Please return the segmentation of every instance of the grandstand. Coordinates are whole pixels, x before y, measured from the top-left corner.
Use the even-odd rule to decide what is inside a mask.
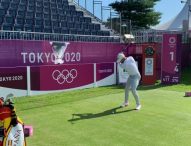
[[[0,39],[17,39],[32,40],[30,39],[39,40],[43,40],[66,41],[82,41],[105,42],[119,42],[120,40],[118,36],[111,36],[109,30],[103,30],[100,23],[96,23],[92,21],[92,17],[85,16],[83,11],[76,8],[75,4],[72,5],[71,2],[69,4],[68,0],[0,0],[0,24],[1,28],[0,35]]]

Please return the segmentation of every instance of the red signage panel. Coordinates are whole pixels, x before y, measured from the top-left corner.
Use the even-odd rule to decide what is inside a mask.
[[[11,67],[7,68],[0,68],[0,86],[3,87],[17,89],[21,89],[26,90],[27,88],[27,68],[25,67],[17,67],[13,68],[15,67],[10,68]]]
[[[180,76],[181,70],[180,72],[181,60],[181,35],[179,34],[164,34],[163,36],[163,40],[162,57],[162,83],[165,84],[176,84],[180,82]]]
[[[102,80],[103,79],[113,74],[114,74],[114,63],[99,63],[101,64],[96,64],[96,81]]]
[[[35,67],[31,67],[31,89],[34,90],[46,91],[51,90],[61,90],[75,88],[91,84],[94,82],[94,77],[93,73],[94,69],[93,64],[81,64],[79,65],[59,65],[45,66]]]

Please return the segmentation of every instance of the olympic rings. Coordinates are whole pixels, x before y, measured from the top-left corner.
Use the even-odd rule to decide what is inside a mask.
[[[148,65],[152,65],[153,61],[151,59],[147,59],[146,64]]]
[[[72,83],[73,81],[77,76],[77,70],[75,69],[71,69],[70,71],[66,69],[65,69],[61,71],[57,70],[54,70],[52,74],[53,79],[55,80],[60,84],[62,84],[66,82],[67,83]]]

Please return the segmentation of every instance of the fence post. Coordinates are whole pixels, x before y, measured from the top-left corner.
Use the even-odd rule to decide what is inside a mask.
[[[30,76],[31,78],[30,71],[30,66],[27,66],[27,96],[30,96],[31,94],[31,81],[30,78],[31,80]]]
[[[96,63],[94,63],[94,87],[97,87],[96,76]]]
[[[118,63],[114,62],[114,72],[115,80],[115,84],[117,84],[117,79],[118,77],[117,72],[117,68],[116,64]]]

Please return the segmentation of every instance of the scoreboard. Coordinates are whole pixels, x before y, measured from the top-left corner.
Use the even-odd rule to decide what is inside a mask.
[[[162,84],[176,84],[180,82],[181,68],[181,37],[183,37],[179,34],[164,34],[163,37],[162,54]]]

